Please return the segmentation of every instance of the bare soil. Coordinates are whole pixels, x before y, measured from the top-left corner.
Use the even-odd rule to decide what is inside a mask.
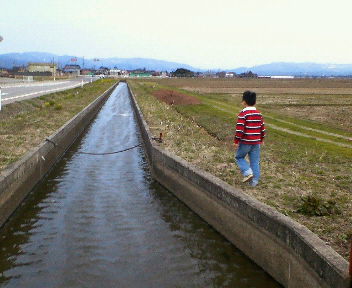
[[[195,97],[171,90],[162,89],[160,90],[154,91],[153,94],[157,99],[170,105],[190,105],[201,104],[201,101]]]

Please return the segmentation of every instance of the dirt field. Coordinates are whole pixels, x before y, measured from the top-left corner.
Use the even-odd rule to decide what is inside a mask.
[[[164,89],[160,89],[153,92],[153,95],[158,99],[170,105],[188,105],[201,104],[201,101],[195,97],[181,93],[177,91]]]
[[[201,89],[205,88],[214,89],[218,89],[217,94],[222,89],[249,88],[261,88],[259,89],[268,88],[273,89],[284,88],[286,89],[291,88],[298,89],[307,88],[312,90],[321,89],[333,89],[337,88],[342,89],[352,89],[352,78],[323,78],[311,79],[307,78],[287,79],[278,79],[256,78],[233,78],[235,79],[227,78],[228,79],[220,78],[213,78],[215,79],[207,78],[167,78],[165,79],[153,79],[153,82],[161,83],[166,86],[170,86],[182,88],[188,87],[196,89]]]
[[[345,78],[307,79],[219,79],[178,79],[171,78],[156,80],[160,85],[175,87],[199,94],[217,94],[228,95],[233,101],[233,103],[240,103],[241,96],[244,90],[253,90],[258,94],[257,105],[262,110],[296,118],[309,120],[347,131],[352,133],[352,113],[349,113],[352,107],[352,79]]]

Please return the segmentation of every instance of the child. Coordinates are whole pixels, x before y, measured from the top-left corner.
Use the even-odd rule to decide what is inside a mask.
[[[251,181],[251,186],[257,186],[260,178],[260,146],[263,142],[265,135],[265,129],[263,117],[261,113],[254,106],[256,103],[256,92],[244,91],[242,99],[242,103],[245,108],[239,113],[236,128],[234,143],[235,148],[238,148],[235,156],[237,164],[239,167],[244,177],[243,179],[243,183]],[[249,164],[246,160],[245,157],[248,153],[250,162]]]

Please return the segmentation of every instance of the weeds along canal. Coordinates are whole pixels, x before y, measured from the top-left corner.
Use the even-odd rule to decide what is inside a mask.
[[[38,185],[5,226],[0,231],[0,287],[175,287],[280,287],[277,283],[170,193],[152,180],[142,147],[117,154],[100,156],[77,154],[81,151],[106,152],[119,150],[135,145],[141,141],[125,83],[120,83],[84,135],[56,166],[42,183]]]

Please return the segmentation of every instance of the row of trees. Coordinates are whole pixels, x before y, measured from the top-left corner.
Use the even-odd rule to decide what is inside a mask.
[[[172,72],[171,71],[171,76],[176,77],[192,77],[205,75],[206,76],[210,76],[214,75],[220,78],[225,78],[227,73],[223,71],[222,72],[218,72],[214,74],[209,73],[205,74],[201,73],[196,73],[190,70],[183,68],[179,68]],[[251,71],[250,71],[238,74],[231,72],[232,73],[231,77],[244,78],[256,78],[259,76]]]

